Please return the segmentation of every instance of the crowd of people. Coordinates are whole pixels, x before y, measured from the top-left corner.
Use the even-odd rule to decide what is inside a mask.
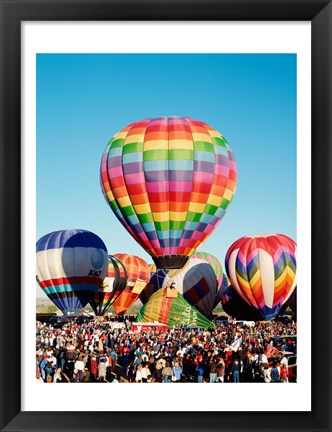
[[[116,328],[114,321],[95,319],[89,322],[80,324],[72,321],[57,329],[47,322],[36,321],[36,380],[41,383],[95,382],[106,383],[130,382],[135,383],[172,383],[187,382],[210,383],[237,383],[242,382],[283,383],[296,381],[296,364],[289,365],[289,355],[296,359],[296,345],[297,323],[289,319],[250,323],[238,322],[232,318],[218,323],[209,330],[194,328],[173,328],[162,332],[154,330],[139,332],[133,331],[130,321],[126,320],[122,328]]]

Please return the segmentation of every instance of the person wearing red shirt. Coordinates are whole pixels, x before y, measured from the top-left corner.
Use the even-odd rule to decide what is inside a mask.
[[[96,356],[92,356],[91,358],[91,362],[90,369],[91,375],[93,379],[93,381],[96,381],[97,379],[98,369],[98,365]]]

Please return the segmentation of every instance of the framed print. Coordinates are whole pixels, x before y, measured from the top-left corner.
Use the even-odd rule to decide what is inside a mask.
[[[272,429],[331,430],[328,405],[332,385],[329,372],[331,325],[329,315],[330,224],[331,6],[329,1],[207,2],[73,1],[1,2],[1,205],[1,430],[208,430]]]

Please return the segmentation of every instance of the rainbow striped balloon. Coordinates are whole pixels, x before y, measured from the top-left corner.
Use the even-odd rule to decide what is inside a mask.
[[[294,240],[282,234],[276,234],[272,235],[264,235],[239,238],[228,250],[226,256],[226,271],[233,288],[249,305],[254,307],[266,321],[274,318],[278,313],[282,306],[290,297],[296,286],[296,244]]]
[[[188,259],[213,231],[222,218],[235,193],[237,176],[234,156],[226,140],[221,134],[205,123],[185,117],[159,117],[150,118],[131,124],[120,131],[110,140],[102,157],[100,172],[101,187],[107,202],[121,223],[133,237],[152,257],[158,268],[182,268]]]

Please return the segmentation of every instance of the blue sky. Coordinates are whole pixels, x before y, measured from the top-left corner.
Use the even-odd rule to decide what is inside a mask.
[[[149,256],[122,227],[105,201],[99,185],[99,167],[102,154],[110,138],[127,124],[149,117],[173,115],[191,117],[208,123],[226,137],[235,156],[238,173],[237,192],[221,223],[200,249],[214,254],[224,266],[224,257],[229,246],[239,237],[252,234],[283,233],[296,240],[296,55],[290,54],[91,54],[38,54],[37,62],[37,239],[51,231],[74,228],[88,229],[103,238],[110,254],[122,252],[135,254],[151,262]],[[37,296],[43,295],[39,288]]]

